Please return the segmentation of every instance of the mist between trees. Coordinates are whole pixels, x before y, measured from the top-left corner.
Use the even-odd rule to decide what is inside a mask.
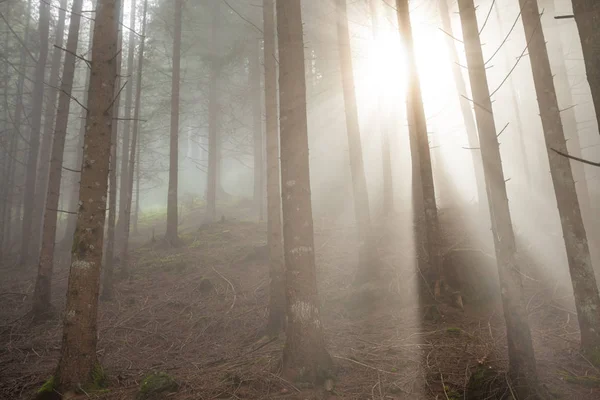
[[[322,0],[0,0],[0,398],[196,399],[200,398],[255,399],[501,399],[600,398],[600,46],[600,3],[589,0]]]

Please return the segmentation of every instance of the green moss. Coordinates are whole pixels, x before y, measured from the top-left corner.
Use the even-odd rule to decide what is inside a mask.
[[[104,370],[98,362],[94,367],[91,373],[91,382],[82,387],[83,391],[87,393],[103,393],[108,392],[107,388],[108,384],[108,379],[106,374]]]
[[[107,387],[108,383],[107,375],[101,365],[98,362],[92,371],[92,384],[93,384],[95,388],[102,389]]]
[[[600,367],[600,346],[598,346],[591,350],[586,352],[586,355],[588,359],[591,363],[597,367]]]
[[[176,392],[179,386],[175,379],[163,372],[154,372],[145,377],[141,383],[140,390],[137,397],[139,400],[154,399],[158,398],[162,394]]]
[[[455,335],[460,335],[462,331],[460,328],[452,327],[450,327],[446,330],[448,334]]]
[[[444,388],[444,393],[448,400],[462,400],[463,398],[463,396],[459,393],[456,391],[452,389],[447,385],[445,385]]]
[[[54,376],[52,376],[48,379],[44,383],[37,392],[39,394],[50,393],[54,392],[54,391],[56,384]]]
[[[600,387],[600,377],[592,376],[576,376],[569,373],[563,372],[563,377],[564,381],[569,383],[592,388],[596,388]]]

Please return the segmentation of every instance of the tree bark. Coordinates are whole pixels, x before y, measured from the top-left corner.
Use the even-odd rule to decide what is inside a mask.
[[[179,117],[181,57],[182,13],[183,0],[176,0],[175,7],[175,20],[173,54],[172,89],[171,94],[171,119],[170,142],[170,158],[167,214],[166,241],[174,246],[178,244],[178,235],[177,231],[178,225],[178,153]]]
[[[147,6],[148,0],[144,0],[143,18],[142,27],[142,37],[139,50],[138,61],[133,125],[131,148],[129,158],[129,162],[127,182],[128,187],[124,189],[128,191],[124,224],[123,251],[123,255],[121,261],[123,271],[127,274],[129,267],[129,245],[131,209],[133,194],[134,175],[136,163],[137,144],[139,133],[139,123],[141,107],[142,81],[143,62],[144,56],[147,15]],[[175,232],[171,236],[167,235],[169,242],[174,244],[177,239],[177,220],[175,220]],[[182,11],[182,7],[175,13],[181,22]],[[179,24],[179,33],[181,33],[181,24]],[[176,5],[184,7],[181,3]],[[177,97],[177,102],[179,101],[179,97]]]
[[[78,142],[76,152],[74,170],[80,170],[83,158],[83,150],[85,131],[85,127],[87,112],[85,109],[80,112],[80,122],[78,132]],[[73,183],[73,189],[70,194],[69,199],[69,210],[72,212],[78,208],[79,194],[79,181],[80,173],[76,172],[72,179]],[[65,234],[62,240],[70,245],[72,242],[77,220],[77,215],[69,215],[67,219],[67,226],[65,230]],[[91,59],[92,53],[94,24],[94,20],[90,20],[87,57]],[[91,74],[87,71],[86,71],[84,88],[88,88],[89,86]],[[87,107],[88,101],[88,91],[84,89],[84,92],[82,104]],[[92,0],[92,9],[94,9],[98,0]]]
[[[117,172],[118,164],[117,153],[120,109],[120,98],[119,93],[122,83],[121,77],[122,69],[122,53],[120,50],[116,60],[117,68],[117,78],[115,82],[115,100],[113,108],[113,122],[111,133],[111,139],[109,171],[109,202],[106,235],[106,244],[103,256],[103,265],[102,290],[101,299],[107,301],[112,299],[113,291],[114,262],[116,228],[116,220],[118,212],[116,208],[117,198]],[[117,49],[122,50],[122,44],[123,32],[119,28],[118,35]],[[122,25],[124,10],[123,6],[120,11],[119,20],[119,24]]]
[[[506,320],[509,363],[509,374],[518,398],[539,399],[537,376],[532,340],[523,299],[521,276],[516,260],[516,245],[513,231],[499,146],[483,57],[475,9],[473,0],[459,0],[459,8],[474,104],[484,169],[492,227],[505,321]]]
[[[306,91],[303,34],[300,0],[277,0],[277,26],[279,50],[280,124],[283,224],[284,249],[286,270],[287,337],[283,352],[283,375],[292,381],[301,380],[317,382],[327,379],[332,367],[332,360],[325,347],[323,329],[320,316],[315,263],[312,210],[311,204],[307,125]]]
[[[581,343],[583,350],[589,354],[594,361],[600,365],[600,297],[592,265],[587,238],[579,205],[570,160],[552,151],[553,148],[566,154],[567,148],[563,127],[544,35],[541,25],[539,10],[536,2],[520,0],[521,14],[526,37],[529,38],[528,47],[529,55],[550,165],[550,171],[554,187],[567,255],[581,335]]]
[[[264,47],[265,93],[266,134],[267,180],[267,218],[269,257],[270,292],[269,305],[269,314],[267,326],[267,333],[271,336],[275,336],[285,328],[285,316],[286,304],[284,274],[282,229],[281,214],[281,194],[280,177],[278,113],[277,108],[277,68],[276,57],[274,0],[263,0]]]
[[[122,243],[122,240],[125,234],[125,227],[124,222],[126,218],[127,206],[127,189],[129,186],[127,181],[128,173],[131,132],[131,121],[133,105],[133,78],[135,50],[135,41],[136,39],[134,30],[136,19],[136,0],[131,0],[130,19],[130,27],[128,45],[127,73],[129,81],[127,85],[125,96],[125,113],[123,125],[123,137],[121,151],[120,187],[119,200],[119,217],[117,223],[117,233],[118,241]]]
[[[417,161],[419,188],[412,187],[422,192],[417,195],[417,200],[422,198],[422,208],[425,222],[426,250],[431,271],[435,285],[434,293],[435,297],[440,296],[443,272],[441,268],[440,239],[438,216],[429,142],[425,114],[416,62],[410,17],[408,5],[408,0],[396,0],[398,21],[407,52],[408,64],[408,88],[407,109],[410,135],[412,136],[411,153],[413,159],[413,167]],[[420,208],[417,204],[416,210],[420,213]],[[421,225],[420,221],[417,221],[417,226]]]
[[[20,263],[23,267],[30,262],[33,236],[38,231],[33,229],[33,225],[35,198],[36,188],[35,188],[38,163],[38,155],[40,146],[40,142],[42,111],[45,80],[45,70],[48,53],[49,36],[50,14],[50,5],[44,0],[40,0],[39,5],[39,26],[38,30],[40,43],[40,52],[36,64],[32,97],[31,130],[29,140],[29,149],[27,157],[25,187],[23,201],[23,215]]]
[[[117,68],[116,62],[118,51],[118,26],[120,11],[120,0],[98,0],[96,10],[88,110],[87,116],[77,225],[72,248],[72,259],[68,284],[61,353],[56,372],[54,376],[57,386],[56,390],[63,394],[85,386],[91,382],[93,373],[99,367],[96,354],[98,297],[103,241],[112,128],[115,85]]]
[[[65,25],[65,17],[67,5],[67,0],[61,0],[59,11],[59,17],[55,32],[55,46],[52,51],[51,69],[48,83],[49,89],[46,95],[44,118],[44,131],[41,137],[40,155],[37,176],[36,190],[35,203],[33,217],[31,254],[38,262],[40,251],[44,213],[44,209],[46,204],[50,165],[51,152],[53,140],[57,101],[59,93],[56,89],[59,84],[60,66],[62,57]]]
[[[75,72],[76,53],[78,44],[80,22],[82,7],[82,0],[75,0],[72,7],[62,80],[52,146],[51,151],[49,178],[46,197],[47,201],[45,205],[40,256],[39,257],[38,270],[33,303],[33,313],[37,318],[41,318],[48,314],[51,308],[51,283],[53,270],[58,208],[62,175],[63,158],[70,108],[71,96]]]
[[[583,158],[579,132],[575,112],[575,108],[565,62],[565,57],[562,46],[559,28],[554,19],[555,9],[553,0],[541,0],[540,4],[551,28],[543,31],[546,38],[551,67],[553,71],[557,98],[559,102],[560,113],[567,139],[567,147],[570,155],[579,158]],[[599,219],[593,212],[591,204],[591,198],[586,177],[585,164],[578,162],[571,163],[579,202],[584,221],[588,221],[588,242],[592,245],[590,249],[592,253],[592,262],[598,272],[600,267],[600,248],[594,248],[593,243],[600,243]]]
[[[255,44],[251,44],[251,48],[249,56],[249,88],[251,92],[252,105],[254,157],[254,191],[253,196],[255,209],[257,213],[259,221],[263,221],[263,205],[264,201],[263,196],[264,189],[263,166],[264,161],[263,152],[262,117],[262,110],[260,102],[261,96],[260,55],[260,41],[257,40]]]
[[[600,26],[600,3],[595,0],[572,0],[573,12],[579,33],[587,77],[590,88],[597,119],[598,127],[600,129],[600,48],[598,44],[600,43],[600,29],[597,28]]]

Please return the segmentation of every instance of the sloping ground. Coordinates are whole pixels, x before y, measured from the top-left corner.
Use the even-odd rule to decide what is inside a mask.
[[[109,389],[88,394],[90,398],[111,399],[135,399],[146,376],[153,372],[162,372],[178,381],[178,391],[157,398],[176,399],[300,399],[323,398],[363,399],[463,399],[468,379],[478,365],[503,368],[506,364],[505,335],[501,310],[498,304],[479,305],[465,304],[465,312],[447,305],[431,308],[418,307],[416,287],[417,274],[408,268],[410,258],[401,237],[381,245],[380,252],[386,269],[384,286],[353,289],[351,283],[356,266],[355,239],[350,229],[317,224],[316,243],[320,292],[328,347],[339,368],[334,389],[329,392],[307,388],[281,378],[278,373],[283,338],[271,341],[263,338],[262,329],[266,322],[268,298],[268,269],[262,248],[266,234],[265,226],[249,222],[231,221],[189,230],[181,236],[185,245],[177,249],[165,249],[160,242],[148,242],[134,251],[135,266],[131,277],[116,284],[114,299],[100,306],[98,356],[109,378]],[[39,326],[32,326],[27,314],[34,282],[32,274],[4,267],[0,286],[0,399],[29,399],[51,374],[59,356],[61,320],[56,319]],[[563,399],[600,399],[597,381],[583,377],[600,375],[577,351],[576,318],[553,299],[553,290],[529,290],[528,297],[540,376],[550,392]],[[63,310],[67,269],[57,270],[54,288],[55,308]],[[496,379],[506,379],[500,372]]]

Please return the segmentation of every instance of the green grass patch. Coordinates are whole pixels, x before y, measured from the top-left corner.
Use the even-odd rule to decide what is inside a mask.
[[[46,380],[42,386],[38,389],[37,394],[41,394],[50,393],[54,392],[56,385],[55,377],[51,376],[48,380]]]
[[[146,400],[155,399],[165,393],[172,393],[178,390],[179,386],[173,377],[163,372],[153,372],[145,377],[141,383],[139,392],[137,398],[139,400]]]

